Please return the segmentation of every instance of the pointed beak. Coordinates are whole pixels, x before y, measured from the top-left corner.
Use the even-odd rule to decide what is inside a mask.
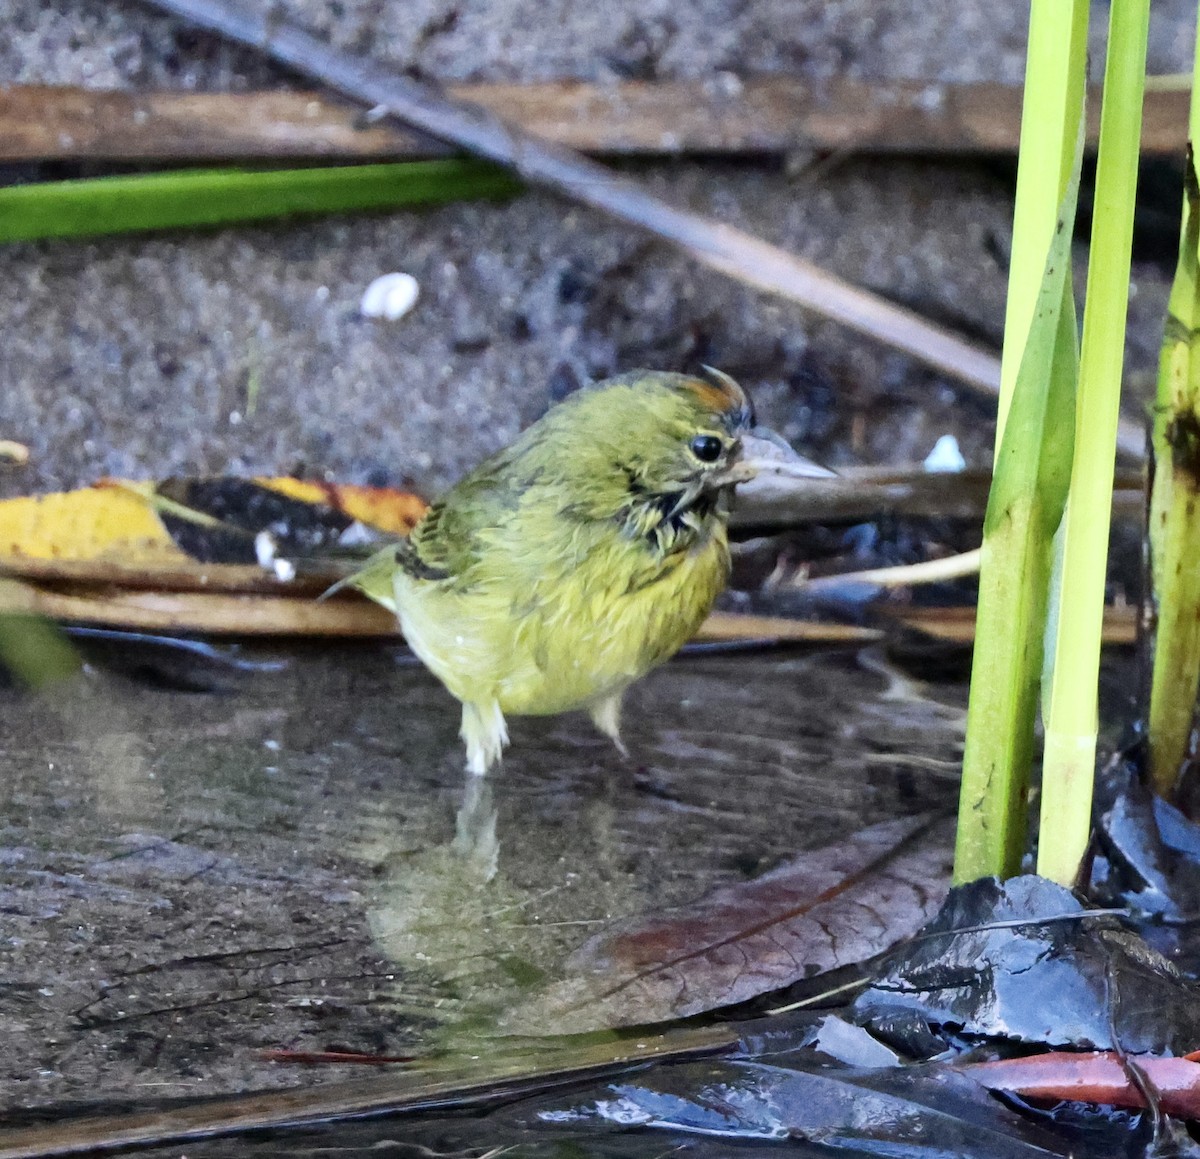
[[[834,472],[798,455],[779,433],[764,427],[756,427],[741,436],[741,455],[722,475],[720,482],[724,485],[746,482],[763,474],[797,478],[823,479],[836,477]]]

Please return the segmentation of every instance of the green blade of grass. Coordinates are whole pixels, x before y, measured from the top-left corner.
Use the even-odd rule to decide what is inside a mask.
[[[1086,88],[1086,63],[1089,5],[1083,0],[1035,0],[1031,7],[1010,262],[995,451],[999,452],[1053,233],[1059,219],[1059,210],[1073,169]]]
[[[1060,520],[1069,476],[1077,347],[1070,268],[1070,251],[1081,151],[1088,11],[1086,0],[1033,0],[1002,374],[1002,393],[994,481],[987,510],[955,862],[956,882],[1018,872],[1027,830],[1027,797],[1051,560],[1050,541]]]
[[[1129,286],[1130,258],[1140,139],[1149,8],[1149,0],[1112,0],[1096,178],[1095,204],[1080,362],[1070,494],[1065,519],[1058,619],[1045,742],[1038,872],[1060,883],[1073,885],[1089,838],[1097,731],[1097,694],[1115,454]]]
[[[1152,440],[1155,465],[1148,529],[1154,602],[1157,620],[1148,727],[1151,778],[1157,792],[1165,796],[1173,791],[1189,747],[1200,675],[1200,187],[1195,154],[1200,137],[1200,85],[1192,87],[1179,255],[1171,294],[1159,367],[1155,419]],[[1194,74],[1200,81],[1200,26],[1198,22]]]
[[[984,526],[977,619],[955,858],[955,881],[963,882],[989,875],[1008,876],[1018,871],[1027,831],[1026,798],[1030,771],[1054,533],[1061,520],[1070,474],[1077,344],[1070,270],[1070,244],[1078,190],[1078,164],[1064,196],[1035,304],[994,475]]]
[[[498,166],[471,160],[442,160],[422,162],[263,171],[195,170],[0,187],[0,242],[8,242],[222,225],[291,216],[388,209],[410,205],[442,203],[467,198],[511,196],[521,190],[520,183]]]

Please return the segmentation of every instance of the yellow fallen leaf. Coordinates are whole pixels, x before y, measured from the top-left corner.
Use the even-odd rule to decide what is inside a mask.
[[[10,560],[52,560],[179,563],[189,558],[173,542],[147,500],[128,487],[101,485],[84,490],[18,498],[0,502],[0,567]]]
[[[310,482],[287,478],[173,478],[160,483],[104,480],[87,489],[0,501],[0,571],[29,578],[189,590],[278,590],[291,574],[290,568],[273,569],[268,565],[276,559],[304,561],[306,573],[293,591],[321,591],[342,573],[328,555],[341,546],[341,536],[358,523],[383,537],[408,534],[427,507],[417,495],[390,489]]]

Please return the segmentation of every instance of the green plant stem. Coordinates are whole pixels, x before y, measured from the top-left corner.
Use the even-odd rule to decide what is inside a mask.
[[[465,198],[508,196],[520,191],[520,183],[497,166],[471,159],[268,171],[194,170],[0,187],[0,242],[218,225],[288,216],[357,211],[444,202]]]
[[[1089,837],[1097,730],[1097,694],[1116,439],[1129,285],[1130,259],[1140,137],[1149,0],[1112,0],[1096,179],[1095,206],[1080,361],[1071,487],[1065,519],[1060,604],[1053,675],[1046,726],[1038,873],[1064,884],[1074,883]]]
[[[1200,180],[1197,175],[1195,150],[1200,138],[1200,82],[1192,87],[1179,255],[1169,305],[1160,361],[1152,442],[1155,466],[1149,516],[1149,534],[1153,595],[1157,616],[1148,728],[1151,779],[1159,795],[1171,795],[1188,752],[1200,677],[1200,485]],[[1198,21],[1194,74],[1200,79],[1200,25]]]
[[[1087,80],[1086,64],[1089,5],[1081,0],[1034,0],[1031,6],[1008,285],[995,446],[999,450],[1032,318],[1059,209],[1074,164]]]
[[[1060,520],[1070,464],[1076,345],[1069,245],[1075,213],[1086,71],[1087,0],[1033,0],[1002,374],[1001,416],[994,479],[987,510],[955,860],[955,880],[962,882],[989,875],[1008,876],[1018,871],[1027,836],[1027,800],[1042,653],[1043,628],[1051,568],[1050,541]]]

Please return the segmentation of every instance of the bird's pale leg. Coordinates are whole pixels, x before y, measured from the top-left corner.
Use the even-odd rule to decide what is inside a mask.
[[[504,748],[509,741],[505,719],[497,702],[491,701],[481,705],[464,701],[460,734],[467,748],[467,772],[480,776],[485,775],[493,765],[499,762]]]
[[[591,717],[598,730],[611,739],[622,757],[629,760],[630,754],[620,735],[620,715],[625,688],[621,688],[593,702],[589,709]]]

